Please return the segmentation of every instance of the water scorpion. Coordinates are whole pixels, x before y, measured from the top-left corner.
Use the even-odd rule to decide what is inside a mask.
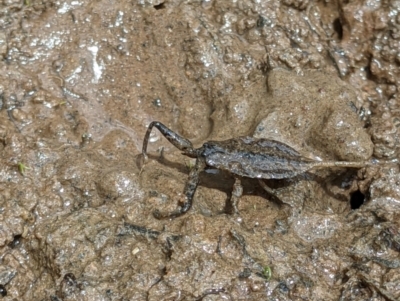
[[[189,173],[189,177],[184,188],[184,201],[178,205],[178,210],[167,213],[162,213],[157,210],[153,213],[157,219],[172,218],[180,216],[187,212],[191,207],[196,189],[199,183],[199,174],[207,167],[214,168],[227,171],[233,175],[235,179],[231,199],[232,206],[234,213],[238,213],[237,205],[243,191],[240,178],[245,177],[258,179],[262,187],[268,192],[273,194],[273,190],[268,187],[262,180],[265,179],[286,179],[294,177],[307,171],[314,168],[338,167],[355,168],[361,168],[372,163],[368,162],[328,161],[319,161],[304,157],[297,151],[293,148],[281,142],[268,139],[257,139],[249,136],[229,139],[224,141],[208,141],[198,148],[194,148],[192,143],[187,139],[174,132],[163,124],[157,121],[153,121],[149,125],[143,141],[142,156],[146,162],[148,158],[147,153],[147,147],[151,131],[155,126],[169,142],[182,151],[182,154],[192,158],[196,158],[196,163]]]

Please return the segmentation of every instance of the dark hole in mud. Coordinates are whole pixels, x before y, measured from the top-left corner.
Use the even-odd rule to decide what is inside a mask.
[[[9,243],[9,247],[11,248],[14,248],[20,245],[21,243],[22,235],[15,235],[13,241]]]
[[[357,209],[361,207],[361,205],[363,205],[365,199],[365,195],[358,190],[353,193],[352,193],[350,201],[351,207],[351,209]]]
[[[68,273],[64,275],[64,280],[67,285],[72,286],[76,285],[77,284],[75,275],[72,273]]]
[[[341,40],[343,36],[343,28],[341,22],[339,18],[336,18],[333,23],[333,27],[335,31],[338,35],[338,38]]]
[[[165,8],[165,4],[163,3],[161,3],[157,5],[152,6],[157,10],[164,9]]]
[[[7,295],[7,291],[5,287],[2,285],[0,285],[0,295],[4,297],[5,296]]]

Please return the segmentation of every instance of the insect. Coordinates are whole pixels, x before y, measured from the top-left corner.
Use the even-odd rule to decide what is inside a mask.
[[[294,177],[307,171],[314,168],[335,167],[361,168],[371,163],[368,162],[326,161],[317,161],[303,156],[297,151],[291,147],[281,142],[268,139],[258,139],[250,137],[240,137],[222,141],[211,141],[204,143],[200,148],[194,148],[191,142],[187,139],[174,132],[158,121],[153,121],[149,125],[143,141],[142,154],[145,160],[148,161],[147,148],[151,131],[155,126],[169,142],[182,151],[182,154],[192,158],[196,158],[196,162],[194,166],[191,170],[186,184],[184,188],[184,201],[178,205],[178,210],[168,213],[162,213],[157,210],[153,213],[157,219],[172,218],[180,216],[187,212],[191,207],[196,189],[199,183],[199,174],[207,167],[211,167],[230,172],[235,177],[231,199],[232,206],[234,213],[238,213],[237,204],[243,192],[240,178],[245,177],[258,179],[262,187],[268,192],[273,194],[273,190],[268,187],[262,180],[265,179],[285,179]]]

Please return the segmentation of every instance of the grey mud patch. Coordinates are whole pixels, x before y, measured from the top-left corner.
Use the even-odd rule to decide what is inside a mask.
[[[398,159],[399,155],[399,75],[400,7],[397,2],[363,1],[356,2],[268,1],[116,1],[30,1],[3,1],[0,12],[0,298],[7,300],[368,300],[398,300],[400,296],[400,196]],[[328,160],[394,160],[393,164],[377,165],[358,170],[329,169],[303,175],[294,179],[267,182],[277,191],[276,196],[267,195],[253,179],[243,179],[244,194],[239,203],[240,219],[224,213],[234,180],[229,174],[213,170],[202,173],[192,209],[181,218],[160,221],[153,217],[153,210],[171,211],[176,208],[193,161],[183,156],[155,130],[150,137],[149,161],[142,170],[137,163],[147,125],[154,120],[160,121],[198,146],[208,140],[227,139],[243,135],[276,139],[290,145],[306,156]],[[352,209],[352,198],[355,194],[363,196],[361,208]]]

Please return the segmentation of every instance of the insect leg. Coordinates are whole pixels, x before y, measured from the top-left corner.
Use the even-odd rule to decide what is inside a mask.
[[[259,183],[264,190],[268,193],[274,196],[276,195],[276,191],[265,184],[265,182],[261,179],[257,180],[259,181]]]
[[[169,142],[182,151],[187,155],[191,155],[195,157],[195,151],[191,142],[185,138],[184,138],[171,130],[167,127],[161,123],[157,121],[150,122],[150,124],[145,135],[142,148],[142,154],[145,160],[147,160],[147,147],[152,129],[154,127],[156,127],[164,137],[168,139]]]
[[[233,214],[239,214],[238,207],[237,208],[239,200],[240,199],[243,193],[243,188],[241,184],[241,179],[238,177],[236,177],[235,180],[233,187],[231,199],[231,203],[233,211]]]
[[[168,213],[162,213],[157,210],[153,212],[154,217],[158,219],[171,218],[179,217],[188,211],[192,207],[193,198],[199,182],[199,176],[200,172],[204,170],[206,164],[202,158],[198,158],[193,168],[190,172],[189,177],[187,181],[184,189],[184,193],[185,201],[179,205],[178,210]]]

